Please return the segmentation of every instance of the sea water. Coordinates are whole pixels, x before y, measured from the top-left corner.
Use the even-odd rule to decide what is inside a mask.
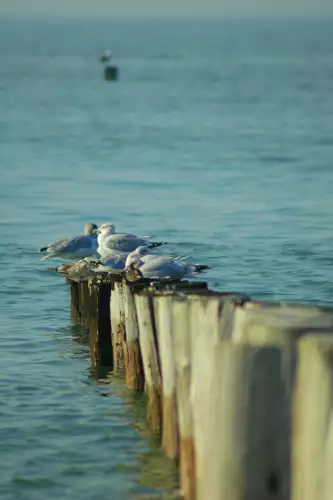
[[[1,19],[0,24],[0,188],[1,358],[0,369],[1,499],[134,500],[173,498],[177,493],[177,469],[164,456],[146,428],[144,396],[132,394],[112,373],[95,372],[90,366],[87,334],[70,323],[68,287],[63,279],[46,270],[57,261],[41,261],[37,249],[58,238],[81,233],[84,222],[113,222],[117,230],[133,232],[169,242],[163,251],[189,256],[187,261],[212,266],[205,278],[213,289],[246,292],[252,297],[333,305],[333,133],[333,22],[328,20],[249,20],[103,20]],[[113,51],[120,78],[117,83],[105,82],[99,57],[106,47]]]

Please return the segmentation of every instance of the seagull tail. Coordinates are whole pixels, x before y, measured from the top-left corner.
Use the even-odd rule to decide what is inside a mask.
[[[165,242],[151,242],[147,245],[149,249],[150,248],[155,248],[163,245],[167,243]]]
[[[195,268],[195,272],[200,274],[201,273],[206,270],[211,269],[211,267],[207,265],[196,265],[194,266]]]
[[[45,252],[46,251],[48,247],[46,246],[47,247],[43,247],[39,249],[39,252]]]

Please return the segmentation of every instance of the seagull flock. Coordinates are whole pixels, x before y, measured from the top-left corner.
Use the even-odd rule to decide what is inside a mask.
[[[45,253],[42,260],[56,258],[67,259],[79,258],[79,260],[58,266],[55,270],[70,277],[92,277],[99,273],[123,273],[134,281],[145,278],[150,279],[180,279],[200,273],[210,268],[208,266],[185,263],[185,258],[150,253],[150,250],[161,246],[166,243],[152,241],[150,236],[141,237],[128,233],[117,233],[113,224],[105,223],[99,227],[93,223],[87,223],[84,227],[84,233],[79,236],[58,240],[39,249],[40,253]]]

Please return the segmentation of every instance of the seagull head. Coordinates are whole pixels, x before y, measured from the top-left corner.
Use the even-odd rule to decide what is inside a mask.
[[[93,231],[94,233],[95,234],[99,234],[110,235],[115,233],[115,226],[111,223],[104,223],[99,228],[95,227],[97,228]]]
[[[96,229],[97,229],[97,225],[93,223],[86,223],[84,227],[84,234],[90,236],[94,234]]]
[[[146,255],[149,251],[149,250],[148,246],[138,246],[134,252],[132,252],[132,253],[139,256]]]
[[[126,259],[125,265],[125,269],[136,267],[134,268],[139,268],[142,262],[140,259],[140,255],[141,254],[137,253],[138,248],[133,252],[129,253]]]

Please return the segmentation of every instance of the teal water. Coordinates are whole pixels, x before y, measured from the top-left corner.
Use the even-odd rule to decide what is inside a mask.
[[[244,291],[254,297],[333,304],[332,258],[333,236],[333,133],[333,21],[180,21],[2,20],[0,24],[0,164],[1,172],[0,195],[1,218],[0,267],[2,282],[0,289],[1,362],[0,369],[1,499],[131,500],[173,498],[177,484],[175,470],[148,435],[144,417],[144,400],[128,392],[112,374],[94,373],[90,368],[87,337],[70,323],[68,287],[61,279],[47,272],[49,262],[40,262],[36,249],[61,236],[79,233],[84,222],[114,222],[119,230],[148,234],[170,242],[169,250],[191,255],[191,261],[211,265],[207,280],[215,289]],[[107,46],[113,50],[121,72],[118,84],[104,83],[98,57]]]

